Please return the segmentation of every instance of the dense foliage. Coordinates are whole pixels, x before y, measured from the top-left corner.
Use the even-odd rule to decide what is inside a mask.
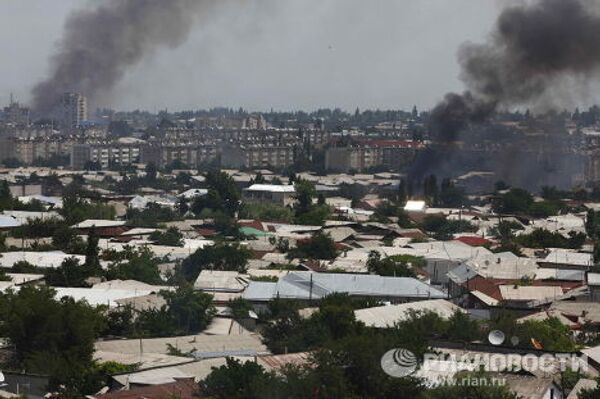
[[[201,271],[205,269],[210,270],[224,270],[245,272],[247,263],[251,256],[251,251],[237,243],[232,244],[218,243],[214,245],[199,249],[183,261],[178,270],[179,274],[186,280],[192,282],[196,279]]]

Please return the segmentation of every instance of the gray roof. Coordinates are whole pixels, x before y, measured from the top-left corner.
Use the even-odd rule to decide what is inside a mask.
[[[438,299],[447,298],[444,293],[414,278],[400,277],[384,277],[375,275],[332,273],[318,273],[298,271],[290,273],[279,279],[277,283],[251,282],[244,294],[244,298],[253,301],[267,301],[278,296],[282,298],[299,299],[318,299],[335,292],[347,293],[354,296],[394,297],[398,298],[423,299]]]
[[[21,222],[18,221],[15,217],[3,215],[0,215],[0,228],[12,228],[21,226]]]
[[[469,267],[463,264],[462,264],[448,272],[448,278],[452,281],[457,284],[461,284],[477,276],[479,274],[473,270]]]

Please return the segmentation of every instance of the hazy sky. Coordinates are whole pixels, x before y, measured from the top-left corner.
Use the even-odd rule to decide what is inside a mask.
[[[174,50],[162,49],[146,57],[142,63],[131,69],[115,90],[111,100],[103,105],[119,109],[192,109],[219,106],[243,107],[251,110],[270,109],[288,110],[338,106],[350,110],[357,108],[410,108],[414,104],[423,109],[429,108],[447,91],[461,89],[455,54],[459,45],[466,41],[482,41],[490,30],[502,2],[489,0],[231,0],[224,3],[216,15],[204,18],[204,24],[198,24],[185,44]],[[60,40],[65,19],[74,8],[89,7],[100,0],[0,0],[0,54],[0,105],[6,103],[11,90],[23,103],[28,101],[30,88],[45,76],[49,69],[48,60]]]

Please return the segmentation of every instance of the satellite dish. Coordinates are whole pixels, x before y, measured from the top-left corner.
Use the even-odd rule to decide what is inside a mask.
[[[497,346],[501,345],[504,341],[505,339],[505,335],[502,331],[496,330],[494,330],[490,332],[488,336],[488,340],[492,345]]]

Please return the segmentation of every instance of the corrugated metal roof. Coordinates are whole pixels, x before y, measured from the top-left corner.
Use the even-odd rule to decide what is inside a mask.
[[[107,305],[110,307],[114,307],[118,305],[117,300],[122,299],[148,295],[152,291],[142,290],[110,289],[81,288],[63,287],[52,287],[56,292],[56,298],[60,298],[67,296],[72,298],[77,301],[84,300],[93,306],[100,305]]]
[[[59,267],[64,260],[72,257],[78,260],[82,265],[85,261],[85,256],[67,254],[61,251],[46,251],[42,252],[24,251],[16,251],[12,252],[5,252],[0,255],[0,267],[7,268],[11,268],[16,263],[20,261],[25,261],[40,268],[54,268]]]
[[[168,354],[168,344],[185,353],[194,351],[203,352],[231,351],[236,350],[253,350],[259,353],[270,353],[257,335],[208,335],[200,334],[196,335],[160,338],[97,341],[95,345],[96,350],[136,354],[149,352],[150,353],[157,353]]]
[[[500,285],[499,288],[503,300],[514,301],[543,301],[560,297],[563,293],[562,287],[556,286],[529,286],[507,285]]]
[[[484,303],[489,306],[494,306],[498,305],[499,301],[492,297],[482,292],[475,290],[470,292],[471,294],[480,300]]]
[[[13,228],[18,227],[22,225],[23,224],[14,217],[5,215],[0,215],[0,228]]]
[[[536,272],[535,279],[538,280],[544,280],[551,279],[567,281],[585,281],[585,271],[581,270],[571,269],[545,268],[538,268]]]
[[[74,228],[80,228],[78,229],[97,227],[95,228],[112,227],[118,227],[123,226],[127,223],[125,221],[107,220],[103,220],[89,219],[81,222],[72,226]]]
[[[366,296],[432,299],[446,298],[446,294],[414,278],[398,277],[385,277],[374,275],[352,274],[320,273],[294,271],[279,279],[278,283],[263,283],[253,287],[256,282],[251,282],[243,297],[254,301],[259,301],[276,297],[302,299],[317,299],[335,292],[341,292],[356,296]]]
[[[589,273],[588,276],[588,284],[591,285],[600,285],[600,273]]]
[[[450,302],[442,299],[426,300],[401,304],[361,309],[354,311],[357,320],[362,322],[371,327],[382,328],[391,327],[398,322],[407,319],[413,311],[419,311],[434,312],[444,319],[448,319],[456,312],[465,312],[464,310]]]
[[[235,271],[204,270],[202,270],[194,284],[194,288],[209,291],[219,291],[242,292],[246,287],[246,282],[243,275]]]
[[[260,184],[254,184],[249,187],[243,190],[248,191],[261,191],[268,192],[289,193],[295,193],[295,187],[292,185],[282,185]]]
[[[545,263],[558,264],[572,265],[581,266],[593,266],[593,255],[589,253],[581,253],[567,250],[563,249],[552,249],[548,255],[541,261]]]

